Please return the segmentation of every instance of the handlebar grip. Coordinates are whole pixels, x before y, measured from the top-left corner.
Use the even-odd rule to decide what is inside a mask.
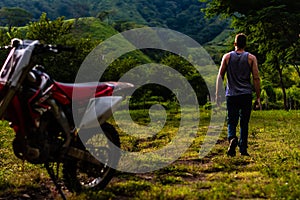
[[[57,45],[57,49],[60,51],[66,51],[71,52],[75,52],[76,48],[75,50],[75,47],[67,46]]]
[[[62,51],[73,52],[77,51],[75,47],[59,45],[42,44],[38,44],[34,46],[36,47],[35,51],[39,53],[48,52],[53,52],[58,53]],[[9,45],[5,46],[0,46],[0,50],[10,50],[15,47],[12,45]]]

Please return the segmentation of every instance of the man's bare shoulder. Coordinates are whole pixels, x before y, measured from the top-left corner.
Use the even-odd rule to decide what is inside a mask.
[[[257,65],[257,61],[256,56],[250,53],[249,53],[248,57],[248,61],[250,65],[250,66]]]
[[[253,61],[256,60],[256,56],[250,53],[249,52],[248,58]]]
[[[226,53],[223,55],[223,60],[229,60],[230,56],[230,52]]]

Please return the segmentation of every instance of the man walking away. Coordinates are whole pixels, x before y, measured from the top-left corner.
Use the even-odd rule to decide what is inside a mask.
[[[223,82],[225,74],[227,78],[226,95],[226,103],[228,114],[227,118],[229,147],[227,153],[230,157],[236,155],[235,147],[239,146],[239,150],[241,155],[249,156],[247,149],[248,145],[248,127],[252,106],[252,94],[251,75],[252,73],[253,82],[256,95],[256,102],[261,109],[260,98],[260,81],[257,60],[255,56],[250,53],[245,51],[246,43],[246,34],[240,33],[236,35],[234,44],[235,50],[225,54],[222,59],[216,83],[216,101],[219,106],[220,102],[219,88],[223,86]],[[236,128],[240,119],[240,139],[238,140],[236,133],[236,129]]]

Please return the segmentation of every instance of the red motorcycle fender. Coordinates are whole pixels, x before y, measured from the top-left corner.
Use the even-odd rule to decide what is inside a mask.
[[[20,102],[17,96],[15,96],[12,100],[7,110],[8,116],[8,118],[12,123],[11,127],[13,128],[16,133],[17,134],[21,134],[24,138],[26,135],[26,130],[28,130],[26,126],[25,117],[24,117],[22,112],[23,110],[21,106]]]

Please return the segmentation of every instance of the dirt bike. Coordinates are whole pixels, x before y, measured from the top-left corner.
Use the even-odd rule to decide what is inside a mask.
[[[73,48],[52,45],[42,44],[37,40],[28,40],[12,39],[11,44],[1,49],[8,49],[9,53],[3,66],[0,72],[0,118],[8,121],[15,132],[15,137],[13,141],[13,146],[14,154],[19,158],[34,164],[43,164],[47,170],[51,178],[63,197],[64,197],[58,182],[58,170],[55,171],[55,167],[62,165],[62,179],[67,188],[71,191],[79,192],[83,189],[102,189],[110,182],[116,170],[111,166],[117,166],[121,154],[110,149],[121,146],[119,136],[115,128],[106,121],[112,114],[112,107],[119,103],[122,98],[121,96],[113,96],[113,91],[131,87],[133,86],[129,83],[113,82],[101,82],[79,83],[74,84],[58,82],[52,79],[46,72],[43,66],[37,64],[37,58],[45,53],[53,52],[58,53],[65,51],[73,51]],[[91,99],[104,99],[105,104],[100,102],[95,106],[103,108],[101,113],[97,113],[98,119],[101,119],[102,139],[105,138],[108,142],[103,141],[99,142],[89,142],[89,147],[85,146],[86,141],[81,140],[80,134],[86,134],[86,138],[95,136],[94,131],[99,130],[91,127],[84,128],[76,127],[73,118],[72,104],[75,100],[78,105],[85,105]],[[72,92],[75,88],[80,91],[80,95],[76,98],[72,97]],[[95,156],[101,156],[101,163]]]

